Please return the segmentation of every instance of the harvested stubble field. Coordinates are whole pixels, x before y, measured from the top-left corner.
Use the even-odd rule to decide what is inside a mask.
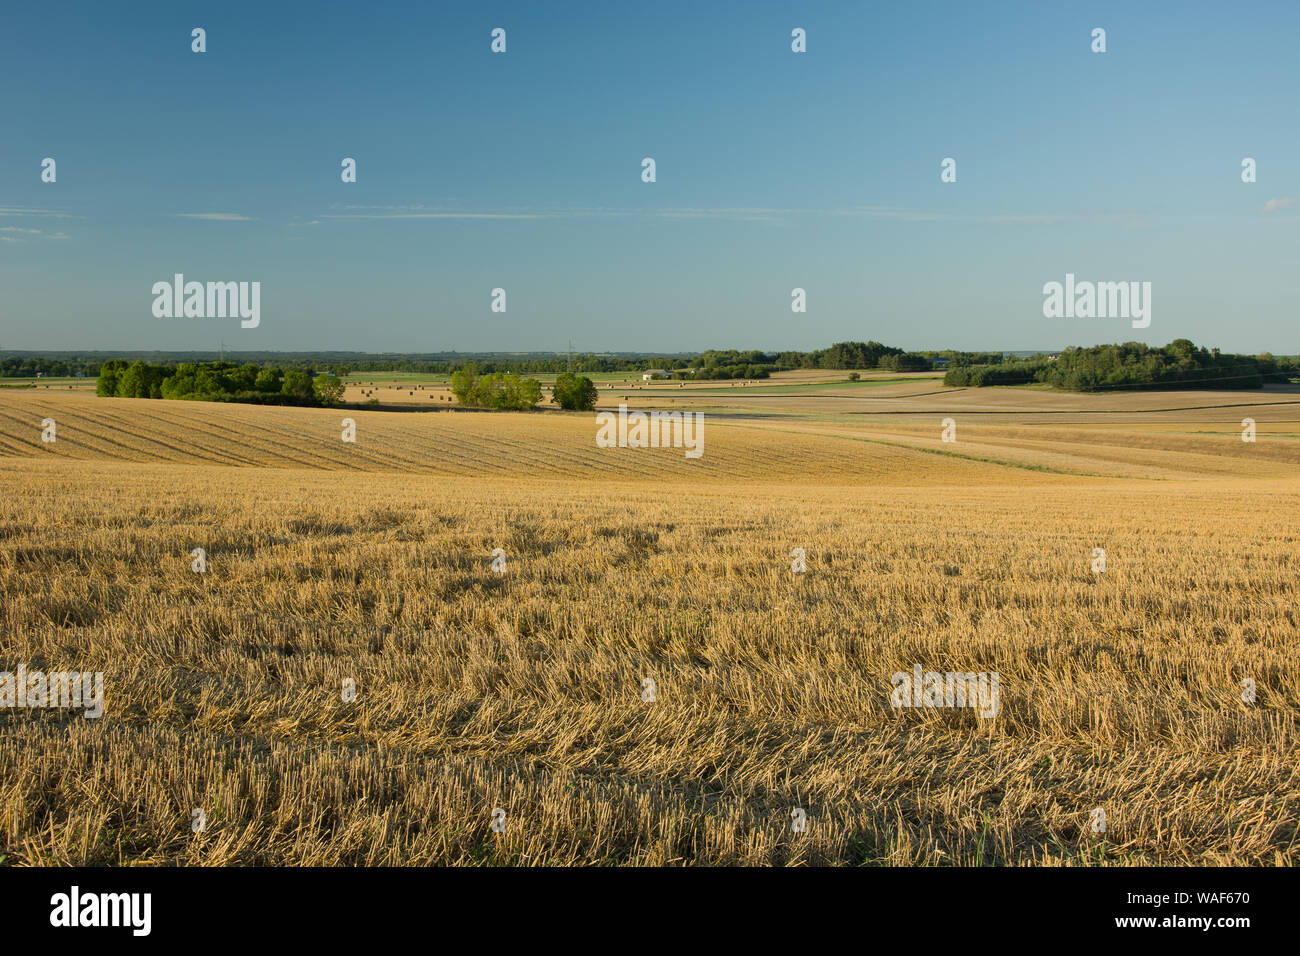
[[[706,421],[704,458],[688,462],[680,449],[596,449],[592,415],[324,411],[19,393],[0,395],[0,669],[104,671],[106,705],[99,720],[60,710],[0,710],[0,856],[5,864],[1154,864],[1293,864],[1297,862],[1299,678],[1296,605],[1300,446],[1295,405],[1271,395],[1102,397],[1066,408],[1113,413],[1043,421],[1060,397],[993,389],[979,401],[1024,412],[983,418],[956,393],[926,400],[902,387],[848,414],[840,401],[817,413],[796,396],[778,420],[760,410]],[[891,709],[890,676],[917,663],[931,670],[999,673],[1001,705],[992,719],[961,709]],[[957,416],[958,443],[939,442],[939,418]],[[1241,442],[1239,420],[1259,420],[1258,443]],[[338,438],[344,414],[358,422],[354,446]],[[40,443],[42,418],[58,421],[57,443]],[[207,549],[207,574],[189,570],[194,547]],[[806,549],[807,573],[791,572],[791,549]],[[1092,548],[1107,550],[1106,572],[1091,573]],[[794,807],[807,810],[807,833],[791,831]],[[191,809],[205,808],[207,829],[191,832]],[[1106,810],[1106,834],[1089,829],[1096,807]],[[492,549],[505,549],[506,573],[492,573]],[[507,812],[505,833],[488,828],[496,807]],[[1257,681],[1256,702],[1242,701],[1244,679]],[[645,677],[656,681],[657,700],[641,700]],[[341,700],[344,679],[356,681],[356,701]]]

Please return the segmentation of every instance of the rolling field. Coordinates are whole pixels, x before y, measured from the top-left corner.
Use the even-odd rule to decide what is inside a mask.
[[[57,709],[0,709],[0,864],[1180,864],[1295,865],[1299,808],[1300,394],[1293,390],[1083,396],[1021,389],[944,389],[930,377],[885,382],[650,388],[601,395],[601,404],[706,411],[704,457],[688,461],[680,449],[597,449],[592,414],[326,410],[97,398],[72,390],[0,390],[0,669],[103,671],[103,717]],[[891,707],[891,674],[925,670],[997,673],[1002,688],[998,710]],[[356,443],[339,440],[343,417],[356,420]],[[940,441],[942,418],[956,420],[957,442]],[[57,442],[41,442],[42,419],[57,421]],[[1244,417],[1257,421],[1257,442],[1241,441]],[[191,571],[192,549],[206,550],[207,572]],[[1106,571],[1092,572],[1093,548],[1106,549]],[[806,572],[792,571],[794,548],[806,551]],[[793,809],[806,811],[807,832],[792,829]],[[495,808],[505,810],[505,832],[490,830]]]

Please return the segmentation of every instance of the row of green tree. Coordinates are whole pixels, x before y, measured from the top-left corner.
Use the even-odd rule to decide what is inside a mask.
[[[314,375],[308,370],[221,362],[203,363],[183,363],[175,367],[149,364],[139,361],[128,364],[118,359],[102,363],[97,381],[97,394],[101,396],[139,398],[152,398],[312,406],[336,405],[341,401],[344,388],[342,380],[331,374]]]
[[[460,404],[469,407],[480,407],[504,410],[530,410],[541,401],[542,393],[540,383],[534,379],[525,379],[512,372],[498,372],[480,376],[474,367],[454,371],[451,377],[450,388]]]
[[[452,373],[450,388],[459,403],[464,406],[509,410],[531,410],[542,400],[542,389],[539,381],[529,378],[522,378],[515,373],[503,372],[480,374],[477,366],[471,365]],[[592,410],[597,400],[597,389],[590,378],[566,372],[558,374],[552,393],[552,402],[567,410]]]
[[[983,366],[951,367],[945,374],[944,385],[973,387],[1041,383],[1067,390],[1088,392],[1118,389],[1256,389],[1269,382],[1285,383],[1300,372],[1300,358],[1276,358],[1267,352],[1254,356],[1225,353],[1197,346],[1188,339],[1178,339],[1160,348],[1136,342],[1067,349],[1055,357],[1040,355]]]

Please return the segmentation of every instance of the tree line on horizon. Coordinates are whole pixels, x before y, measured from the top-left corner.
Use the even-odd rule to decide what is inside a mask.
[[[875,342],[844,342],[810,353],[708,350],[691,359],[623,359],[636,367],[611,370],[635,372],[661,368],[671,379],[688,380],[768,377],[769,372],[794,368],[842,370],[875,368],[901,372],[930,370],[941,360],[946,367],[944,385],[960,387],[1042,384],[1073,391],[1096,391],[1119,388],[1257,388],[1266,383],[1286,383],[1300,375],[1300,358],[1261,353],[1255,356],[1218,352],[1180,338],[1161,348],[1133,342],[1066,349],[1058,355],[1010,356],[1002,352],[909,352]],[[319,372],[317,364],[303,360],[287,364],[216,362],[152,363],[111,359],[96,365],[98,395],[300,405],[329,405],[341,402],[347,363]],[[498,367],[502,361],[461,363],[450,369],[453,392],[464,406],[491,408],[532,408],[541,401],[541,384],[518,373],[527,369]],[[558,377],[552,400],[565,409],[586,409],[594,404],[595,387],[589,378],[563,369]],[[33,360],[13,357],[0,361],[0,376],[33,377]]]
[[[712,350],[683,355],[601,355],[590,353],[541,357],[535,355],[514,357],[506,353],[469,353],[441,358],[390,356],[371,359],[348,357],[346,353],[244,353],[240,365],[303,371],[314,377],[319,369],[341,376],[356,372],[385,371],[450,374],[472,363],[483,374],[500,372],[556,374],[564,372],[613,373],[662,369],[675,379],[698,380],[768,377],[772,372],[797,369],[824,369],[831,370],[883,368],[894,371],[922,371],[932,369],[937,359],[956,365],[999,363],[1006,357],[1003,352],[922,351],[912,352],[871,341],[837,343],[827,348],[810,351]],[[179,353],[174,357],[156,353],[128,353],[108,360],[80,353],[0,358],[0,378],[32,378],[39,374],[53,377],[98,376],[105,362],[139,362],[156,367],[227,364],[200,359],[201,353]]]
[[[1227,353],[1196,346],[1191,340],[1180,338],[1160,348],[1137,342],[1066,349],[1057,356],[1036,355],[983,366],[954,366],[945,373],[944,385],[974,387],[1042,383],[1065,390],[1089,392],[1123,388],[1136,389],[1254,389],[1269,383],[1287,383],[1300,372],[1300,359],[1293,357],[1276,358],[1268,352],[1255,356]]]
[[[222,362],[202,363],[182,363],[178,366],[154,365],[138,361],[129,364],[121,360],[110,360],[101,365],[95,390],[98,396],[135,398],[170,399],[306,406],[338,405],[342,398],[344,385],[340,377],[330,374],[315,375],[307,370]]]

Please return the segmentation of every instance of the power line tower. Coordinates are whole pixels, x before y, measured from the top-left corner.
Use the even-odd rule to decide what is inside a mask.
[[[571,374],[573,370],[573,357],[572,342],[570,338],[568,345],[568,364],[567,369]]]

